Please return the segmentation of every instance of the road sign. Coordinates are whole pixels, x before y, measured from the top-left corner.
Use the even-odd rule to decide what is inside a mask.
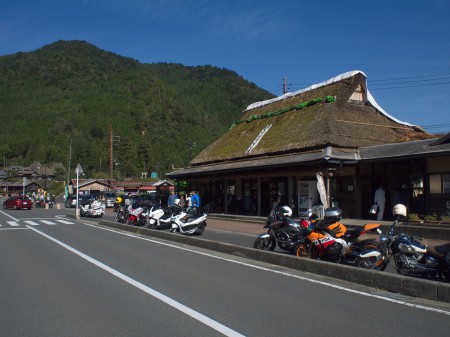
[[[79,175],[84,175],[83,169],[82,168],[80,164],[78,163],[75,170],[75,173]]]

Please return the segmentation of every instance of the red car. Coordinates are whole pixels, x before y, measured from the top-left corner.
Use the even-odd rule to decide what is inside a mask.
[[[5,200],[3,204],[3,209],[11,208],[16,209],[27,209],[31,210],[32,206],[32,202],[29,198],[21,196],[12,196]]]

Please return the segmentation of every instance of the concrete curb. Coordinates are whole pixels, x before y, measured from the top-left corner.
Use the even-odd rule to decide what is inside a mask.
[[[255,260],[321,275],[339,279],[375,288],[402,294],[412,296],[438,301],[450,303],[450,283],[445,283],[370,270],[363,269],[320,261],[307,259],[289,255],[270,252],[224,243],[194,237],[175,234],[165,231],[160,231],[101,220],[100,225],[111,227],[139,234],[176,242],[223,253]]]

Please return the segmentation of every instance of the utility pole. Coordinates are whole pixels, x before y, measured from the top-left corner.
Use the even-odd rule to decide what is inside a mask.
[[[70,176],[71,164],[72,148],[72,138],[70,141],[69,153],[68,170],[68,175],[67,182],[69,186],[70,180]]]
[[[113,184],[113,137],[112,128],[112,124],[111,122],[110,129],[110,186],[114,185]]]
[[[110,186],[112,186],[114,181],[113,172],[114,165],[118,165],[117,161],[114,160],[113,151],[113,147],[114,145],[118,145],[119,142],[120,144],[120,136],[113,136],[112,123],[110,126]]]

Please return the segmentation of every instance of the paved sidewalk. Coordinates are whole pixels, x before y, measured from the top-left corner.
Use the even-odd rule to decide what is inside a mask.
[[[224,216],[212,214],[208,216],[207,223],[207,227],[220,230],[224,230],[228,231],[245,233],[250,234],[259,234],[268,231],[262,227],[264,227],[266,218],[264,217],[248,217],[230,216],[226,218]],[[342,219],[340,222],[347,226],[361,226],[368,223],[379,223],[382,225],[389,226],[393,223],[389,221],[373,221],[369,220],[347,219]]]
[[[207,228],[226,231],[242,233],[255,235],[255,236],[263,233],[268,230],[264,228],[266,217],[233,216],[218,214],[210,214],[207,219]],[[358,219],[341,219],[341,223],[348,227],[361,226],[370,223],[379,223],[381,226],[381,230],[385,233],[387,229],[394,222],[390,221],[364,220]],[[430,245],[439,245],[448,242],[447,240],[441,240],[437,238],[432,239],[427,237],[427,242]],[[361,239],[372,238],[378,238],[378,234],[367,234]],[[397,231],[402,232],[402,224],[399,224]],[[426,237],[426,235],[414,234],[415,235],[421,237],[421,236]]]
[[[210,216],[207,220],[207,228],[235,232],[258,235],[267,231],[268,230],[263,228],[265,223],[262,220],[260,223],[246,222],[218,219]]]

